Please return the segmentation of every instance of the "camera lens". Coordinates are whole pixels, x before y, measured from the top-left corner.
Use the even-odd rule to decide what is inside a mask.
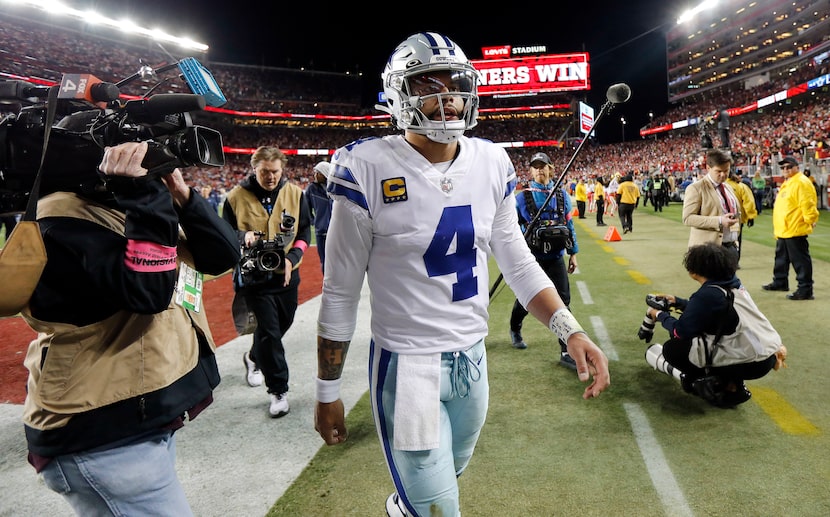
[[[272,271],[278,268],[282,261],[279,254],[274,251],[265,251],[260,254],[259,259],[259,268],[264,271]]]

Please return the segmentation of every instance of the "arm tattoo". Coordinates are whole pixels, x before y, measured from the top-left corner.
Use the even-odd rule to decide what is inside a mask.
[[[318,362],[318,378],[325,380],[331,380],[338,379],[341,375],[348,350],[350,341],[332,341],[318,336],[318,344],[317,348]]]

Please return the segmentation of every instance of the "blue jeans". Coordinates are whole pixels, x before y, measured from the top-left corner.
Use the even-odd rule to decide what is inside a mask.
[[[175,440],[172,431],[153,431],[111,444],[106,447],[54,458],[41,473],[46,486],[63,497],[70,504],[77,515],[86,517],[111,516],[192,516],[192,512],[179,481],[175,469]]]

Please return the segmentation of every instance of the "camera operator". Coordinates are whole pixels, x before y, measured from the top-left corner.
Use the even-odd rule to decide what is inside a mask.
[[[571,216],[572,210],[569,197],[560,186],[559,191],[563,195],[554,195],[539,217],[538,225],[532,229],[529,244],[532,253],[546,274],[553,282],[560,297],[569,310],[570,298],[570,289],[568,275],[577,269],[577,259],[578,247],[574,225]],[[527,188],[516,193],[516,203],[519,223],[523,231],[527,231],[527,226],[537,213],[552,190],[554,183],[551,178],[553,170],[552,162],[547,154],[540,152],[532,156],[530,165],[532,179]],[[522,323],[528,312],[517,299],[510,314],[510,336],[513,347],[520,349],[528,348],[521,334]],[[569,240],[563,239],[559,242],[549,241],[544,229],[558,227],[566,227],[569,233]],[[560,340],[560,364],[570,369],[576,370],[575,360],[567,353],[567,344]],[[563,259],[566,250],[569,256],[567,267]],[[555,240],[560,241],[558,235]]]
[[[222,274],[240,260],[234,232],[197,193],[186,185],[178,168],[161,176],[150,176],[141,164],[149,145],[145,142],[130,142],[106,148],[99,166],[106,188],[81,192],[55,187],[54,181],[62,181],[59,174],[44,174],[37,213],[48,261],[23,316],[38,335],[28,348],[25,365],[29,372],[23,419],[31,464],[40,472],[47,487],[63,496],[78,515],[192,515],[175,470],[175,431],[201,413],[213,400],[212,391],[220,382],[213,341],[201,297],[201,273]],[[93,164],[88,180],[99,180]]]
[[[681,372],[681,383],[686,392],[700,396],[713,405],[720,407],[733,407],[750,399],[751,393],[744,384],[744,380],[761,378],[774,368],[778,368],[786,356],[786,350],[780,343],[780,338],[746,292],[736,274],[737,262],[735,255],[716,243],[711,242],[690,247],[684,257],[683,264],[690,277],[701,286],[688,300],[672,295],[660,295],[667,307],[682,311],[678,319],[668,311],[649,306],[638,337],[647,341],[651,339],[646,323],[658,322],[668,331],[670,339],[662,345],[662,356],[672,368]],[[740,301],[751,309],[744,316],[737,310]],[[710,347],[712,355],[701,360],[699,350]],[[751,342],[749,354],[742,347],[742,343]],[[714,360],[725,356],[728,360]],[[731,291],[733,302],[728,298]],[[764,327],[759,325],[760,320],[764,322]]]
[[[243,354],[243,362],[246,368],[247,383],[252,387],[260,386],[264,380],[270,397],[269,414],[276,419],[286,415],[290,409],[287,397],[289,374],[282,338],[292,325],[298,304],[299,266],[310,239],[310,211],[303,190],[290,182],[282,175],[288,159],[276,146],[260,146],[253,154],[250,162],[254,172],[230,191],[224,205],[222,217],[237,230],[240,245],[247,249],[257,246],[260,240],[284,245],[278,252],[285,255],[272,271],[243,272],[239,264],[235,269],[235,289],[249,310],[253,312],[257,322],[250,351]],[[285,217],[293,218],[294,228],[286,228]]]

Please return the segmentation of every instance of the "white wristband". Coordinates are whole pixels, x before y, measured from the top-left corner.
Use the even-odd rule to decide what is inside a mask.
[[[571,312],[566,308],[561,308],[553,314],[549,321],[549,329],[556,334],[560,340],[562,340],[565,344],[570,336],[576,333],[585,332]]]
[[[340,399],[340,387],[342,382],[342,378],[330,380],[324,380],[316,377],[316,400],[322,403],[330,403]]]

